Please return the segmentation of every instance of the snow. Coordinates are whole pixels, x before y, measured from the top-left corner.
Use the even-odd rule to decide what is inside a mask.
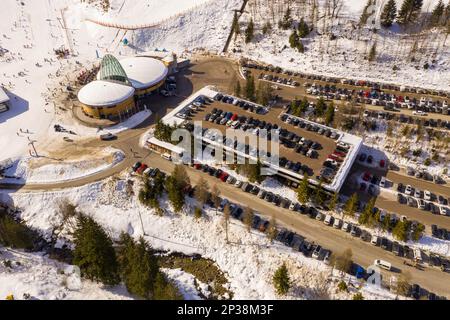
[[[9,295],[13,295],[15,299],[25,299],[24,295],[30,295],[29,299],[55,300],[59,300],[63,299],[68,300],[119,300],[129,300],[134,298],[127,293],[123,286],[105,287],[100,284],[79,278],[74,267],[45,257],[42,253],[26,253],[19,251],[0,247],[0,295],[1,299],[5,299]],[[11,268],[5,265],[6,261],[11,262]]]
[[[183,296],[185,300],[201,300],[201,296],[199,294],[199,290],[197,289],[198,285],[197,283],[198,281],[193,275],[183,271],[180,269],[170,269],[164,268],[160,270],[167,275],[169,279],[173,281]]]
[[[98,80],[97,81],[93,81],[88,84],[81,89],[78,94],[78,98],[81,103],[91,106],[98,107],[104,107],[113,106],[117,104],[121,103],[133,96],[135,90],[133,87],[119,83],[112,82],[108,81]]]
[[[287,264],[296,288],[283,299],[311,299],[321,297],[324,293],[327,297],[342,299],[351,297],[335,292],[337,283],[331,285],[326,281],[331,269],[322,262],[308,258],[278,243],[270,244],[265,234],[254,231],[248,233],[240,222],[232,220],[230,224],[229,236],[230,244],[225,243],[222,219],[212,210],[206,212],[206,217],[196,221],[188,211],[182,214],[174,214],[165,200],[161,201],[161,206],[166,212],[164,216],[155,215],[152,210],[142,207],[126,188],[128,175],[76,188],[49,192],[23,193],[0,192],[0,200],[14,202],[15,206],[22,208],[21,218],[29,225],[40,230],[46,235],[50,233],[53,226],[61,222],[61,218],[57,213],[57,207],[61,200],[66,199],[77,205],[80,210],[87,213],[99,222],[113,238],[117,239],[121,231],[127,231],[134,237],[143,236],[156,249],[181,252],[186,254],[199,253],[204,257],[214,260],[229,280],[228,288],[234,293],[234,299],[278,299],[271,282],[273,273],[283,261]],[[172,276],[185,286],[184,294],[194,294],[191,277],[173,271]],[[135,195],[139,183],[135,180]],[[192,200],[187,206],[193,208]],[[66,231],[63,237],[70,238]],[[386,300],[390,295],[385,295]],[[323,292],[317,288],[323,288]]]
[[[246,26],[251,14],[255,24],[255,40],[245,45],[242,34],[235,43],[231,43],[230,49],[236,49],[238,57],[242,56],[295,71],[361,80],[365,80],[441,90],[449,90],[450,76],[450,52],[445,42],[444,35],[438,33],[434,30],[427,32],[428,40],[432,45],[420,47],[424,53],[420,56],[415,54],[415,62],[411,62],[411,51],[414,44],[414,40],[398,31],[399,27],[395,24],[392,30],[381,30],[374,34],[363,28],[360,35],[356,29],[356,24],[367,1],[351,0],[344,0],[344,5],[340,19],[336,19],[330,30],[338,37],[333,41],[329,41],[329,33],[323,30],[325,22],[318,20],[319,36],[315,32],[303,40],[306,50],[302,55],[290,47],[288,41],[291,31],[278,30],[275,22],[271,21],[274,30],[267,35],[262,35],[261,29],[263,25],[273,13],[259,5],[256,10],[250,10],[241,17],[240,22],[242,26]],[[291,8],[297,21],[303,16],[308,21],[311,14],[293,4]],[[371,46],[376,41],[377,43],[377,63],[369,63],[366,58]],[[423,11],[428,8],[432,8],[436,0],[424,1]],[[281,11],[275,13],[275,21],[281,18],[285,9],[281,6]],[[276,10],[280,8],[281,1],[274,1]],[[432,67],[426,70],[422,67],[428,62]],[[253,8],[255,2],[251,0],[247,6]],[[394,66],[400,67],[397,71],[392,70]],[[321,15],[325,9],[321,5]],[[435,47],[442,43],[438,51]]]
[[[4,166],[9,168],[5,173],[6,176],[16,178],[10,178],[0,179],[1,183],[16,183],[31,184],[36,183],[41,184],[68,181],[86,177],[110,168],[118,164],[124,159],[124,155],[122,151],[109,147],[96,154],[94,158],[90,155],[79,159],[61,162],[57,160],[38,159],[31,157],[24,157],[4,162]]]

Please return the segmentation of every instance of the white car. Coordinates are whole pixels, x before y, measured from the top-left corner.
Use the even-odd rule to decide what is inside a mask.
[[[420,110],[416,110],[418,111],[413,111],[412,113],[413,115],[422,116],[427,116],[427,113]]]
[[[443,206],[440,206],[440,214],[443,215],[447,215],[448,210],[447,207]]]
[[[374,235],[373,235],[371,239],[371,244],[376,246],[378,243],[378,236]]]
[[[421,191],[418,189],[416,189],[414,193],[414,197],[417,198],[421,198]]]
[[[431,201],[431,192],[428,190],[424,190],[424,199],[428,201]]]
[[[426,204],[424,200],[420,199],[417,201],[418,207],[420,210],[425,210],[426,206]]]
[[[407,185],[405,189],[405,194],[410,196],[411,194],[412,196],[413,190],[413,189],[411,185]]]
[[[380,187],[385,188],[386,184],[386,178],[383,176],[380,181]]]
[[[336,218],[333,225],[334,228],[338,229],[340,228],[342,224],[342,220],[341,220],[337,218]]]

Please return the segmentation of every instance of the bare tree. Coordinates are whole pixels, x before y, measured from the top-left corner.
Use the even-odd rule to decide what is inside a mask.
[[[223,222],[225,230],[225,237],[226,243],[229,243],[228,233],[230,217],[231,212],[230,211],[230,207],[228,203],[224,208],[223,215]]]
[[[221,200],[220,197],[220,191],[216,184],[212,187],[211,194],[211,200],[214,205],[214,206],[216,210],[216,214],[217,214],[217,210],[219,205],[220,205]]]
[[[208,202],[209,194],[209,186],[207,181],[202,177],[201,177],[196,186],[195,193],[195,198],[201,206],[202,208],[206,202],[207,200]]]
[[[248,232],[250,232],[253,223],[254,215],[253,210],[249,207],[247,206],[244,210],[244,221],[243,221],[245,225]]]

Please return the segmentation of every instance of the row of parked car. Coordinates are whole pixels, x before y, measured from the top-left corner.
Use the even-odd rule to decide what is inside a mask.
[[[234,97],[222,94],[223,93],[218,93],[214,98],[214,100],[233,105],[239,107],[244,110],[258,114],[265,114],[268,112],[267,107],[264,107],[244,100]]]
[[[259,75],[259,79],[263,79],[263,80],[272,82],[278,84],[282,84],[292,86],[299,86],[299,83],[291,78],[281,77],[275,75],[275,76],[271,74],[266,74],[262,73]]]
[[[444,182],[444,178],[439,175],[435,174],[434,175],[430,174],[427,170],[423,169],[415,169],[411,167],[407,167],[406,172],[407,170],[407,175],[412,176],[416,178],[421,179],[428,181],[434,182],[436,184],[440,184]]]
[[[331,139],[336,140],[340,137],[339,133],[324,126],[307,121],[299,117],[292,115],[290,105],[285,112],[281,116],[280,114],[280,119],[284,122],[312,132],[315,132]]]
[[[450,131],[450,121],[442,119],[423,119],[417,118],[403,114],[396,115],[396,114],[388,112],[379,111],[365,110],[362,116],[374,119],[387,120],[391,120],[399,122],[399,123],[421,125],[425,127],[446,129]]]
[[[203,109],[205,105],[212,102],[210,98],[203,95],[200,95],[194,99],[194,101],[185,107],[176,114],[176,116],[182,119],[187,119],[193,115],[194,113],[198,112]]]
[[[275,130],[279,135],[281,144],[289,148],[295,148],[296,153],[301,153],[312,158],[317,158],[318,154],[317,150],[323,148],[320,144],[312,141],[281,128],[276,124],[259,120],[252,117],[240,116],[236,113],[229,112],[214,108],[211,113],[205,114],[204,121],[214,121],[217,123],[217,119],[221,119],[218,124],[225,125],[235,129],[240,129],[244,131],[250,131],[258,137],[262,129],[268,130],[266,139],[271,140],[271,134],[270,130]],[[306,165],[298,161],[294,162],[282,157],[279,162],[279,166],[302,175],[306,173],[312,175],[313,171]],[[248,144],[242,145],[235,139],[234,145],[226,140],[220,142],[246,153],[255,156],[258,154],[258,149],[254,146]],[[215,141],[217,137],[206,129],[204,128],[203,137]],[[271,157],[269,151],[267,156]]]
[[[450,240],[450,231],[444,228],[441,228],[434,224],[431,227],[432,232],[432,236],[443,240]]]
[[[380,83],[372,81],[362,80],[345,79],[334,77],[319,75],[315,75],[283,69],[281,67],[277,67],[270,65],[263,65],[255,62],[247,61],[242,63],[243,67],[253,69],[263,70],[269,72],[299,77],[309,80],[314,80],[334,83],[338,83],[361,87],[367,87],[376,90],[386,90],[408,92],[422,94],[432,95],[450,98],[450,92],[425,89],[412,87],[402,86],[391,84]]]
[[[402,183],[399,183],[397,187],[397,199],[399,203],[406,204],[412,207],[416,207],[422,210],[426,210],[436,214],[448,215],[450,211],[447,206],[450,200],[441,195],[436,195],[427,190],[422,191],[409,185],[404,186]],[[437,200],[438,204],[435,203]]]

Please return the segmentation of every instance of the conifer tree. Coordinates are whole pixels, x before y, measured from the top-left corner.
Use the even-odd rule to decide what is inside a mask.
[[[376,42],[372,45],[372,46],[370,50],[368,60],[371,62],[375,60],[377,55]]]
[[[298,188],[297,189],[297,197],[298,201],[302,204],[306,204],[308,202],[310,195],[309,183],[308,181],[309,177],[307,173],[306,172]]]
[[[220,196],[220,191],[216,184],[212,187],[211,194],[211,200],[216,210],[216,214],[217,214],[217,210],[219,206],[221,201]]]
[[[405,25],[417,22],[417,20],[420,14],[423,3],[423,0],[404,0],[400,9],[397,16],[397,22],[401,25]]]
[[[395,0],[389,0],[383,8],[383,10],[380,18],[381,20],[381,25],[386,28],[387,28],[391,27],[397,15],[397,8]]]
[[[346,203],[344,209],[344,214],[348,215],[349,216],[354,216],[357,206],[358,197],[356,193],[354,193],[349,199]]]
[[[91,280],[95,281],[99,281],[107,285],[115,285],[119,283],[118,266],[115,252],[113,247],[113,243],[102,227],[91,218],[81,214],[78,215],[76,227],[73,235],[75,248],[73,254],[73,263],[79,267],[82,275]]]
[[[316,116],[321,117],[323,116],[325,111],[326,105],[325,101],[323,97],[321,97],[317,100],[316,104],[315,111]]]
[[[279,26],[281,29],[285,30],[289,29],[292,25],[292,23],[291,10],[289,6],[288,7],[284,15],[282,20],[280,21]]]
[[[332,124],[333,120],[334,120],[334,116],[335,110],[334,104],[332,101],[328,106],[325,112],[325,124],[328,125]]]
[[[267,236],[267,237],[271,243],[274,241],[278,233],[277,228],[277,222],[275,217],[273,215],[271,219],[269,222],[269,224],[265,232]]]
[[[309,26],[307,24],[302,17],[299,23],[297,28],[298,32],[299,39],[300,38],[304,38],[308,36],[310,32]]]
[[[275,272],[273,277],[273,281],[274,287],[278,295],[283,295],[287,294],[291,286],[291,282],[287,268],[285,263],[283,263]]]
[[[158,272],[158,266],[156,258],[151,253],[151,249],[142,237],[137,243],[127,234],[122,233],[120,239],[120,245],[118,252],[118,258],[122,279],[128,291],[129,292],[142,298],[151,299],[153,296],[154,283]]]
[[[433,10],[430,17],[430,25],[435,26],[439,24],[442,18],[445,13],[445,7],[444,3],[440,0],[436,5]]]
[[[254,24],[252,19],[250,19],[250,20],[245,31],[245,43],[247,43],[251,42],[254,36]]]
[[[255,97],[256,93],[255,90],[255,86],[254,77],[251,75],[250,74],[247,78],[246,82],[245,91],[245,95],[247,99],[251,101],[255,101]]]
[[[240,81],[237,80],[234,88],[234,92],[235,96],[240,97],[241,95],[241,88]]]

